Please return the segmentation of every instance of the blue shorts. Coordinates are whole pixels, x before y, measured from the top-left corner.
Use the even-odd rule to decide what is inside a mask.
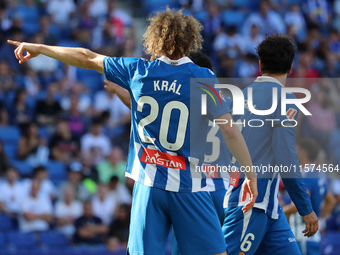
[[[128,254],[134,255],[141,254],[164,255],[166,242],[172,225],[177,238],[178,246],[182,254],[189,255],[209,255],[226,252],[226,247],[216,211],[208,192],[198,192],[194,193],[184,192],[172,192],[144,185],[136,182],[134,187],[129,239],[128,244]]]
[[[310,241],[306,240],[308,241],[297,241],[297,243],[301,251],[302,255],[319,255],[321,254],[320,250],[321,246],[321,243],[320,242],[316,242]]]
[[[217,212],[221,225],[222,226],[224,222],[224,211],[223,204],[225,195],[227,191],[226,189],[222,190],[218,190],[213,192],[210,192],[211,197],[213,201],[213,203]]]
[[[279,219],[275,220],[268,217],[264,210],[254,208],[243,215],[242,207],[235,207],[233,208],[226,208],[225,211],[226,218],[222,228],[226,242],[228,255],[238,255],[242,254],[247,255],[261,255],[265,254],[282,255],[301,255],[301,253],[296,242],[293,232],[292,232],[285,216],[281,209]]]
[[[224,210],[223,205],[224,197],[227,191],[228,190],[220,190],[216,191],[210,192],[210,195],[214,205],[216,211],[218,215],[219,221],[220,219],[220,224],[223,225],[224,219]],[[173,229],[172,228],[171,235],[171,254],[174,255],[178,255],[180,254],[177,242]]]

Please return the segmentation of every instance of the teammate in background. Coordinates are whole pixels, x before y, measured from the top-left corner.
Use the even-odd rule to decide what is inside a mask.
[[[313,236],[318,231],[318,219],[314,212],[300,172],[282,173],[271,171],[266,173],[258,171],[258,196],[253,208],[243,215],[241,208],[246,203],[240,200],[243,178],[239,179],[237,185],[229,187],[224,201],[225,213],[225,221],[223,227],[227,248],[228,255],[235,255],[244,254],[249,255],[256,254],[291,255],[300,254],[298,246],[285,216],[278,202],[278,188],[281,175],[283,181],[290,196],[295,204],[306,225],[303,231],[307,237]],[[277,108],[274,113],[264,116],[256,115],[250,112],[246,105],[244,115],[234,115],[234,120],[239,126],[248,146],[254,166],[288,166],[292,165],[299,169],[299,162],[295,148],[295,129],[290,120],[285,126],[281,126],[281,122],[286,119],[291,120],[297,118],[298,108],[294,105],[287,105],[287,115],[281,116],[281,89],[285,84],[287,76],[292,71],[292,64],[295,53],[295,48],[291,39],[281,35],[275,34],[266,37],[256,48],[260,60],[259,64],[262,76],[258,77],[248,88],[252,88],[253,107],[257,110],[266,110],[272,108],[272,88],[277,88],[278,99]],[[251,127],[246,125],[250,119],[261,119],[265,125],[259,127]],[[251,97],[247,94],[247,89],[243,90],[245,100]],[[295,94],[287,94],[287,98],[295,98]],[[273,124],[265,119],[276,119]]]
[[[319,173],[312,164],[316,163],[319,151],[319,146],[314,140],[307,138],[303,138],[297,143],[296,148],[300,164],[305,168],[302,174],[308,193],[309,193],[313,209],[319,219],[327,217],[332,210],[336,203],[335,197],[333,195],[328,189],[325,179],[319,177]],[[321,238],[320,232],[317,232],[313,237],[309,238],[305,237],[301,232],[304,228],[304,224],[303,219],[297,212],[296,206],[292,203],[283,207],[283,210],[289,220],[290,225],[294,234],[302,255],[316,255],[320,254]]]
[[[218,108],[212,100],[208,100],[208,115],[194,114],[195,120],[202,125],[195,131],[197,141],[190,141],[189,109],[191,100],[195,102],[201,98],[202,90],[190,86],[190,78],[210,78],[217,82],[215,75],[208,69],[199,67],[186,57],[189,51],[201,48],[202,38],[200,32],[202,28],[201,24],[191,16],[183,16],[182,11],[174,12],[168,8],[150,19],[151,22],[144,36],[146,52],[152,54],[151,61],[135,58],[121,58],[107,57],[82,48],[69,48],[8,41],[17,46],[15,54],[20,64],[41,54],[60,60],[67,64],[87,69],[93,69],[106,75],[107,79],[127,89],[131,97],[131,109],[132,124],[127,176],[135,180],[134,195],[132,207],[128,254],[164,254],[166,241],[172,224],[182,254],[225,254],[226,248],[216,212],[211,201],[209,192],[200,191],[206,183],[205,179],[191,177],[200,162],[192,157],[191,142],[202,145],[205,141],[200,141],[208,132],[208,120],[217,118],[231,121],[230,108],[223,102]],[[226,144],[241,166],[252,168],[251,159],[243,138],[237,127],[221,124],[220,128]],[[250,193],[250,199],[243,208],[245,213],[251,209],[257,196],[257,184],[256,173],[248,172],[243,187],[243,197]],[[204,147],[197,146],[194,152],[204,154]],[[172,127],[177,127],[169,130],[170,122]]]

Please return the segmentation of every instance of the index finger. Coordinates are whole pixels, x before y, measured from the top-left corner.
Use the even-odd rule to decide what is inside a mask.
[[[8,43],[16,46],[20,46],[21,43],[16,41],[8,40],[7,41]]]

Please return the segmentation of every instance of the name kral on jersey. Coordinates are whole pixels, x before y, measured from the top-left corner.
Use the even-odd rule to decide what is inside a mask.
[[[177,84],[177,80],[175,80],[172,82],[170,82],[166,80],[155,80],[154,83],[154,91],[165,91],[174,93],[178,95],[181,95],[180,90],[182,85],[181,84]]]

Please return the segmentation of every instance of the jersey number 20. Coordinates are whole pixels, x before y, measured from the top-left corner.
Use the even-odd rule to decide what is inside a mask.
[[[159,133],[159,142],[165,149],[175,151],[181,149],[184,144],[186,131],[189,118],[189,111],[187,107],[183,102],[177,101],[170,101],[164,106],[161,118]],[[150,105],[150,111],[149,115],[140,120],[138,124],[138,131],[141,141],[145,143],[154,143],[156,139],[145,134],[144,127],[154,122],[157,118],[159,114],[159,104],[153,97],[149,96],[141,96],[138,101],[137,111],[142,112],[144,104]],[[179,110],[180,112],[176,137],[174,144],[168,141],[168,135],[170,123],[170,117],[173,109]]]

